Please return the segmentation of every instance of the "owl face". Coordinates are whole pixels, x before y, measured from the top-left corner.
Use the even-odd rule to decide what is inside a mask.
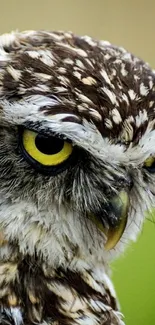
[[[121,48],[117,48],[106,42],[97,42],[88,37],[77,37],[70,33],[31,32],[15,33],[1,36],[0,65],[0,203],[0,224],[6,239],[17,244],[22,254],[37,254],[54,265],[65,265],[70,262],[77,267],[93,265],[97,262],[103,262],[124,248],[129,239],[135,239],[142,226],[146,210],[154,205],[154,158],[155,154],[154,143],[155,138],[154,123],[154,72],[143,62]],[[7,254],[2,248],[1,255]]]

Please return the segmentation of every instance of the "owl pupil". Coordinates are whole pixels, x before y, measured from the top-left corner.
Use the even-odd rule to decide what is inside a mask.
[[[39,134],[38,134],[35,140],[35,144],[38,150],[44,154],[48,155],[52,155],[57,153],[61,151],[63,147],[64,143],[64,141],[58,138],[54,137],[47,137],[43,135]]]

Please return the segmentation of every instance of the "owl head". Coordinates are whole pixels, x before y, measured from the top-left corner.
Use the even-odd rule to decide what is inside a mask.
[[[98,262],[102,264],[122,250],[129,240],[135,240],[142,226],[146,211],[155,204],[155,145],[155,75],[148,65],[123,49],[113,46],[107,42],[94,40],[89,37],[77,37],[71,33],[26,31],[28,32],[7,34],[0,36],[0,225],[3,236],[10,244],[7,249],[2,247],[0,257],[11,256],[13,248],[17,245],[21,254],[36,255],[54,266],[68,266],[79,269],[94,267]]]

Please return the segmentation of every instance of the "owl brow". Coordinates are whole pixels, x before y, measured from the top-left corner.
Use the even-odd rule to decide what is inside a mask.
[[[28,129],[38,133],[44,134],[42,135],[49,137],[47,136],[52,136],[65,140],[69,140],[67,141],[71,142],[71,140],[67,138],[64,134],[60,133],[61,132],[52,131],[52,129],[47,126],[48,127],[43,126],[41,122],[33,122],[27,121],[21,125],[18,126],[19,132],[22,132],[24,128],[25,129]]]

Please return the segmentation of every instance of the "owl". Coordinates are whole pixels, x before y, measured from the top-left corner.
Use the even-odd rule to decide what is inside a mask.
[[[98,41],[87,36],[79,37],[70,32],[27,31],[22,33],[16,32],[0,36],[0,325],[123,325],[125,321],[120,309],[110,277],[110,262],[120,254],[131,240],[135,241],[142,228],[145,217],[145,211],[150,210],[155,204],[155,74],[149,65],[120,47],[113,46],[108,41]]]

